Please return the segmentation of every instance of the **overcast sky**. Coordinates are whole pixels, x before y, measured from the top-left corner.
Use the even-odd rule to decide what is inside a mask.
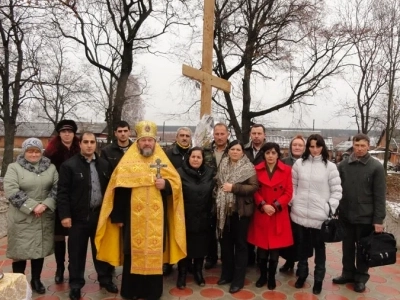
[[[144,118],[155,121],[158,125],[162,125],[164,121],[166,125],[196,125],[199,117],[199,112],[194,109],[190,120],[185,116],[178,116],[171,118],[170,114],[182,112],[185,108],[182,102],[182,93],[184,89],[182,86],[182,75],[181,73],[182,63],[169,61],[168,59],[151,55],[146,55],[141,60],[146,72],[148,87],[147,95],[144,96],[146,105]],[[336,113],[340,104],[340,99],[352,97],[352,93],[345,82],[341,80],[335,80],[330,84],[330,88],[320,92],[318,96],[308,102],[314,102],[314,106],[296,106],[294,112],[288,108],[282,109],[278,112],[273,113],[263,117],[262,122],[271,127],[295,127],[312,128],[314,119],[315,124],[315,128],[339,128],[343,129],[356,128],[353,121],[349,118],[343,117],[338,117]],[[282,86],[280,82],[271,82],[264,86],[256,86],[255,100],[262,100],[264,95],[268,94],[271,101],[278,101],[280,88]],[[197,95],[189,95],[187,101],[191,103],[200,98],[200,90],[197,90]]]

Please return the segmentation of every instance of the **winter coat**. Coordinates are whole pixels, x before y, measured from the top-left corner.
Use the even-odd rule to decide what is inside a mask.
[[[263,249],[274,249],[287,247],[293,244],[293,237],[291,229],[290,220],[288,209],[288,204],[291,200],[293,191],[291,168],[278,160],[276,168],[271,180],[268,175],[265,162],[262,162],[255,166],[257,176],[259,183],[259,189],[254,195],[256,209],[250,224],[248,234],[248,242],[257,246]],[[276,211],[272,216],[268,216],[262,209],[263,201],[267,204],[274,206]]]
[[[108,161],[109,162],[112,169],[113,170],[115,169],[124,154],[124,152],[118,145],[117,141],[112,142],[114,143],[108,145],[101,150],[101,157]],[[132,144],[132,141],[129,140],[129,148]]]
[[[262,151],[258,151],[255,157],[254,156],[253,147],[252,142],[249,142],[245,147],[244,152],[249,159],[254,165],[258,165],[260,163],[264,161],[264,154]],[[262,146],[261,147],[264,145],[265,141],[264,139],[264,142]]]
[[[232,188],[232,192],[236,197],[236,210],[239,216],[244,217],[251,217],[254,212],[254,203],[253,196],[255,192],[258,188],[258,183],[257,176],[255,175],[241,183],[237,183],[233,184]]]
[[[312,157],[311,155],[305,160],[299,158],[293,166],[292,174],[294,193],[291,205],[291,215],[292,221],[305,227],[320,229],[323,222],[328,218],[329,210],[329,203],[334,214],[342,196],[341,180],[336,165],[328,160],[326,165],[321,156]]]
[[[375,159],[374,160],[369,153],[358,161],[353,154],[348,158],[341,162],[338,168],[342,182],[343,196],[339,206],[339,218],[343,219],[352,224],[382,224],[386,214],[386,178],[384,169],[381,163]]]
[[[57,196],[57,203],[60,220],[67,218],[72,218],[72,222],[77,221],[87,221],[90,211],[91,188],[90,165],[81,154],[77,154],[63,163],[60,169]],[[105,193],[111,173],[111,168],[109,162],[100,157],[95,152],[95,163],[100,182],[102,196]]]
[[[214,140],[209,147],[206,147],[203,149],[204,153],[204,158],[205,164],[209,167],[213,169],[213,171],[214,177],[217,173],[219,165],[217,164],[216,155],[215,157],[216,148]],[[223,158],[228,156],[227,151],[224,151],[223,155],[222,153],[221,162]]]
[[[78,137],[74,136],[72,143],[69,149],[62,143],[60,136],[55,136],[48,144],[43,154],[46,157],[50,159],[52,164],[54,164],[58,172],[59,172],[61,164],[76,154],[81,152],[80,151],[79,141]],[[55,235],[68,236],[68,229],[62,226],[56,209],[55,216],[55,227],[54,231]]]
[[[51,163],[55,165],[58,172],[62,163],[76,154],[81,152],[80,151],[79,141],[78,137],[74,136],[73,141],[69,150],[62,142],[60,136],[55,136],[49,143],[44,151],[43,155],[51,160]]]
[[[194,233],[207,232],[211,229],[210,217],[211,218],[212,199],[211,195],[214,186],[213,173],[212,169],[206,166],[201,167],[199,172],[189,167],[186,162],[178,170],[182,183],[183,195],[185,212],[186,234]]]
[[[187,155],[189,148],[187,149],[183,149],[181,148],[175,143],[173,146],[165,151],[168,158],[176,169],[180,168],[187,157]]]
[[[4,187],[5,195],[11,204],[8,211],[8,234],[7,257],[16,260],[23,260],[43,258],[53,253],[54,235],[54,224],[56,203],[55,199],[58,179],[58,174],[55,167],[48,158],[42,157],[38,165],[39,167],[34,173],[34,167],[21,156],[19,156],[17,162],[9,164],[4,180]],[[47,208],[40,217],[36,217],[32,210],[39,204],[45,204]]]

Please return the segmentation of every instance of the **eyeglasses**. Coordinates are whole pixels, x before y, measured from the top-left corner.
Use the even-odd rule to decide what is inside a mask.
[[[38,149],[29,149],[25,151],[25,153],[32,154],[39,154],[42,152]]]

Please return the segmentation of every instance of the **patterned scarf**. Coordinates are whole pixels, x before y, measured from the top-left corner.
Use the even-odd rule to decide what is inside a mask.
[[[254,166],[247,157],[245,154],[241,159],[240,159],[234,164],[231,163],[229,157],[224,157],[221,161],[216,178],[218,186],[217,189],[216,203],[217,209],[217,227],[219,232],[219,236],[222,236],[222,234],[226,219],[226,216],[230,216],[236,209],[236,196],[231,192],[224,192],[222,189],[222,185],[225,183],[230,183],[232,184],[241,183],[245,181],[251,177],[256,174]]]

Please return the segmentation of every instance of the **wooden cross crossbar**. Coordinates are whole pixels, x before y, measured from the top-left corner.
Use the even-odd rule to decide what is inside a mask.
[[[157,158],[155,162],[155,164],[150,164],[150,168],[156,168],[157,174],[156,172],[156,177],[157,179],[162,178],[161,175],[160,170],[161,172],[161,168],[167,167],[167,164],[163,164],[161,163],[161,159]]]
[[[182,69],[182,74],[201,83],[201,101],[200,118],[205,114],[211,115],[211,106],[212,86],[230,94],[231,88],[231,82],[213,75],[212,74],[213,45],[214,33],[214,16],[215,0],[205,0],[204,5],[203,35],[202,62],[202,66],[201,70],[196,69],[187,65],[183,64]]]

